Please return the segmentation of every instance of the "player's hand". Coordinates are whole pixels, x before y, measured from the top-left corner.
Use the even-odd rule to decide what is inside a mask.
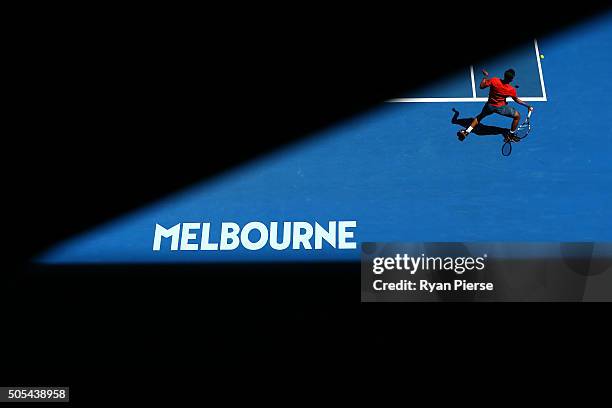
[[[528,111],[531,112],[534,110],[533,106],[528,106]]]
[[[485,77],[488,77],[489,75],[489,73],[484,69],[482,69],[482,72]]]

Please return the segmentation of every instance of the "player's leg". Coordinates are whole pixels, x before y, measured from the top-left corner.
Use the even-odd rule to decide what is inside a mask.
[[[458,132],[457,135],[459,140],[462,141],[466,138],[469,134],[479,123],[480,117],[479,119],[480,115],[475,118],[474,118],[469,127],[465,129]]]
[[[512,123],[511,128],[508,132],[504,137],[504,141],[507,142],[509,141],[516,142],[520,141],[520,137],[519,139],[514,133],[518,126],[518,122],[520,121],[520,115],[518,111],[512,107],[508,105],[502,105],[504,106],[495,107],[493,108],[494,112],[500,115],[514,119]]]
[[[507,112],[513,116],[511,116],[513,120],[512,122],[511,129],[508,136],[511,141],[516,142],[520,141],[520,138],[519,138],[514,134],[518,126],[519,122],[521,118],[520,113],[515,109],[513,108],[509,108],[511,109],[511,111]]]
[[[511,132],[513,133],[515,132],[517,128],[521,117],[519,112],[515,110],[511,127]]]
[[[488,103],[484,105],[484,106],[480,114],[474,118],[469,127],[464,130],[459,131],[457,134],[458,140],[463,141],[469,134],[484,118],[492,113],[491,109]]]

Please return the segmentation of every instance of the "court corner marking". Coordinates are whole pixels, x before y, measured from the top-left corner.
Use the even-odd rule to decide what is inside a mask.
[[[534,43],[538,68],[540,79],[541,88],[544,101],[547,101],[547,96],[546,92],[541,63],[540,52],[538,44],[537,39],[534,38]]]
[[[387,102],[394,103],[433,103],[456,102],[487,102],[489,98],[481,97],[476,97],[474,74],[473,65],[471,65],[470,68],[472,91],[473,97],[461,97],[441,98],[437,97],[429,98],[396,98],[388,100]],[[537,39],[534,38],[534,44],[538,69],[542,93],[542,97],[522,97],[521,99],[528,102],[548,102],[544,80],[540,57],[540,53]]]
[[[459,97],[455,98],[397,98],[389,100],[386,102],[395,103],[421,103],[425,102],[430,103],[457,102],[487,102],[488,98],[483,97],[479,97],[475,98],[468,97],[462,98]],[[522,97],[521,100],[529,102],[545,102],[547,101],[546,97]]]

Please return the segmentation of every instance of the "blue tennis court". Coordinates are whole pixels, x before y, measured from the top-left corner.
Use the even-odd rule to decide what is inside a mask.
[[[356,220],[355,238],[357,242],[488,241],[612,241],[612,115],[610,107],[612,60],[612,15],[607,15],[562,33],[520,46],[490,61],[480,61],[462,71],[399,98],[398,103],[386,103],[376,109],[267,156],[126,215],[49,249],[36,260],[45,263],[124,263],[359,260],[360,250],[294,250],[276,251],[268,247],[258,251],[172,251],[166,246],[160,251],[152,251],[153,232],[157,223],[168,227],[182,222],[210,222],[213,231],[222,221],[245,222],[301,221],[325,223],[330,220]],[[510,157],[501,156],[502,137],[498,134],[473,134],[462,143],[454,135],[462,126],[452,122],[455,108],[458,120],[471,118],[479,112],[487,91],[476,90],[482,68],[499,77],[509,66],[517,71],[518,95],[534,105],[533,129],[528,139],[516,144]],[[509,119],[493,116],[485,120],[486,126],[509,128]],[[202,137],[215,137],[206,128],[202,128]]]

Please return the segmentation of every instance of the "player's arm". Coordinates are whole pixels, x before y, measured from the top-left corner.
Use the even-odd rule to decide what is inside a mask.
[[[489,86],[490,86],[490,82],[488,78],[488,72],[484,69],[483,68],[482,72],[484,76],[482,80],[481,81],[480,86],[479,84],[480,89],[484,89]]]
[[[517,103],[528,108],[529,111],[532,111],[533,109],[533,107],[529,105],[516,96],[512,96],[512,99]]]

